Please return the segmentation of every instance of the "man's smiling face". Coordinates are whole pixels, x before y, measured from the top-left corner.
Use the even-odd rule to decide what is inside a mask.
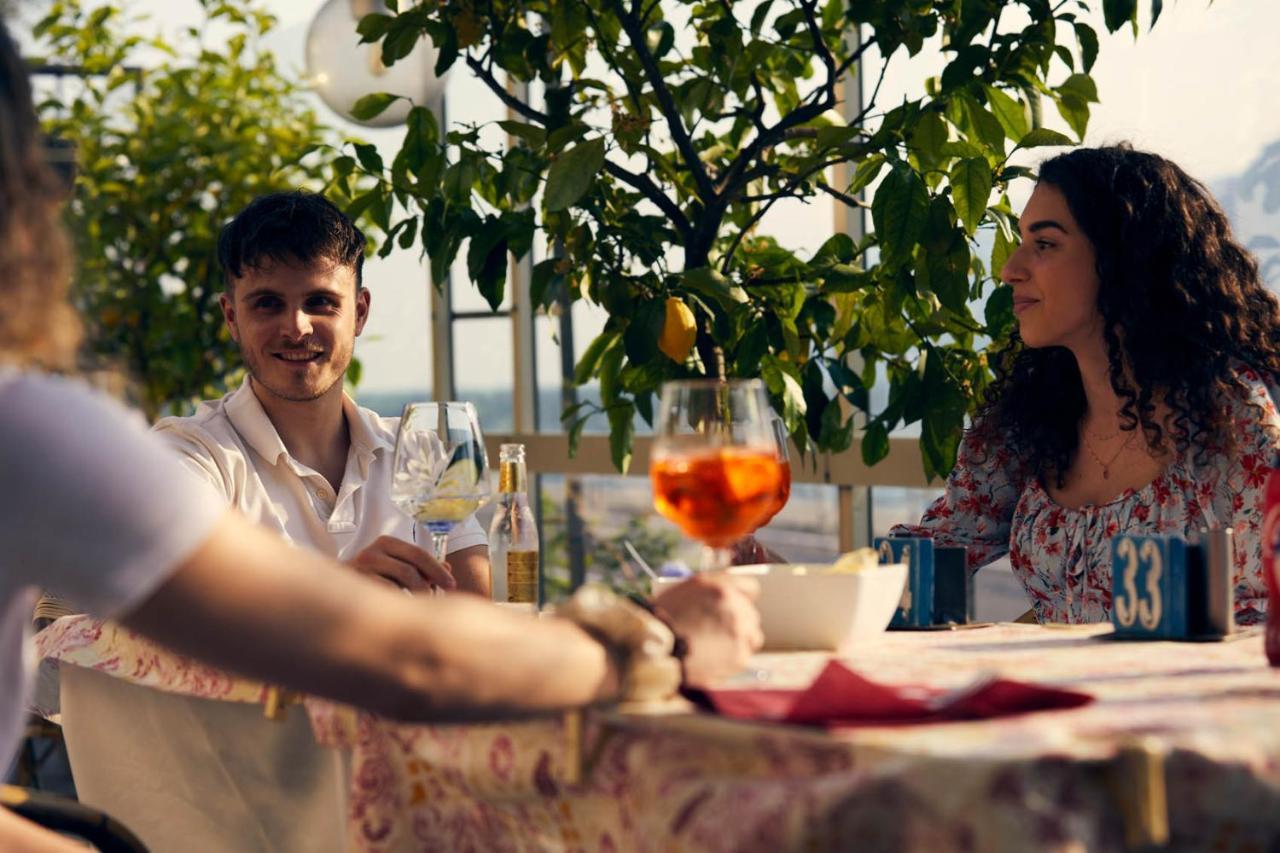
[[[354,340],[361,333],[368,316],[369,291],[357,288],[354,268],[321,261],[310,265],[276,262],[247,270],[220,299],[227,326],[258,389],[286,401],[302,402],[318,399],[340,384],[354,352]]]

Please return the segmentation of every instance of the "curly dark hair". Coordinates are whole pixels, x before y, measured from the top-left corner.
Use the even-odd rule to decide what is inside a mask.
[[[1166,158],[1122,145],[1077,149],[1048,160],[1040,168],[1039,180],[1062,192],[1073,216],[1094,248],[1099,285],[1098,300],[1109,357],[1109,381],[1122,402],[1121,429],[1140,429],[1152,452],[1166,452],[1171,439],[1179,453],[1192,446],[1204,450],[1207,439],[1229,449],[1231,442],[1223,399],[1240,392],[1239,366],[1252,367],[1269,380],[1280,375],[1280,304],[1261,282],[1256,261],[1233,237],[1226,215],[1204,186]],[[1061,486],[1077,450],[1086,399],[1075,356],[1064,347],[1025,347],[1016,332],[992,360],[996,376],[974,421],[978,429],[1003,439],[1034,474]],[[1173,414],[1169,431],[1155,418],[1156,401],[1163,401]]]
[[[28,73],[4,24],[0,22],[0,307],[0,363],[56,369],[72,369],[81,333],[79,319],[67,299],[70,286],[70,250],[58,216],[67,189],[46,164],[32,102]]]

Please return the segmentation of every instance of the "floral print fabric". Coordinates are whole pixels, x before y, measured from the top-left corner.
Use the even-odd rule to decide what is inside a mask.
[[[1236,621],[1243,625],[1260,623],[1266,611],[1266,591],[1262,573],[1260,533],[1267,475],[1280,447],[1280,422],[1274,392],[1255,370],[1239,369],[1240,393],[1228,401],[1233,446],[1230,451],[1216,446],[1191,447],[1172,462],[1163,473],[1142,489],[1130,489],[1108,503],[1070,509],[1055,503],[1036,476],[1019,473],[1020,463],[1005,447],[981,447],[973,433],[967,433],[943,495],[929,507],[918,525],[898,525],[892,535],[932,537],[939,546],[967,546],[969,566],[973,571],[1007,553],[1040,622],[1093,622],[1110,620],[1112,591],[1110,539],[1120,533],[1177,534],[1190,538],[1199,530],[1217,525],[1234,528],[1234,585]]]

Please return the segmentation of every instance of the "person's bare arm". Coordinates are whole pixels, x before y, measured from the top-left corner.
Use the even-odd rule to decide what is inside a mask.
[[[447,557],[447,562],[451,570],[458,591],[471,592],[487,599],[491,597],[491,581],[488,545],[476,545],[451,553]]]
[[[216,524],[211,535],[155,593],[123,619],[125,624],[178,651],[243,674],[360,706],[400,719],[426,721],[494,719],[580,706],[615,696],[619,677],[609,652],[571,622],[507,612],[471,596],[407,597],[303,549],[294,548],[231,512]]]
[[[0,806],[0,850],[24,853],[85,853],[87,847],[43,828],[15,814],[5,807]]]

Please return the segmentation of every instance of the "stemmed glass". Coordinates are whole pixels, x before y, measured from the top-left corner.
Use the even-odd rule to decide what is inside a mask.
[[[759,524],[756,529],[766,526],[787,504],[791,491],[792,480],[789,456],[789,437],[785,423],[776,413],[771,412],[769,416],[770,425],[780,465],[780,480],[775,499],[766,517]]]
[[[465,402],[409,403],[403,411],[397,436],[390,496],[397,506],[430,531],[435,559],[444,562],[449,531],[492,497],[492,487],[486,452],[474,405]]]
[[[656,511],[679,526],[686,535],[705,544],[702,569],[722,569],[731,563],[731,545],[763,523],[775,510],[782,484],[782,466],[769,418],[770,410],[764,384],[759,380],[684,380],[663,384],[650,471]]]

